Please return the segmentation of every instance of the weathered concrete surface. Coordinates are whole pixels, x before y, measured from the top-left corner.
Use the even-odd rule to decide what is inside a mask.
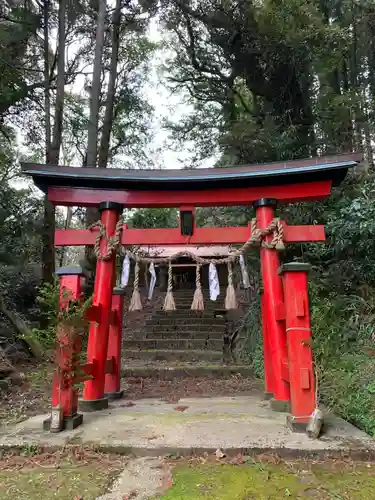
[[[130,460],[126,467],[111,487],[111,492],[101,496],[96,500],[122,500],[129,498],[136,500],[144,500],[162,494],[172,483],[172,474],[169,466],[161,460],[157,458],[147,457],[149,458],[141,458]]]
[[[19,447],[30,445],[53,448],[71,445],[93,445],[104,451],[133,454],[137,456],[155,456],[173,454],[189,455],[194,453],[213,452],[219,447],[228,454],[242,452],[247,454],[273,451],[282,455],[302,456],[326,452],[332,455],[346,453],[355,456],[375,457],[375,440],[341,419],[331,415],[326,418],[326,433],[318,440],[311,440],[304,434],[294,434],[285,426],[286,414],[272,412],[269,408],[269,402],[262,401],[258,395],[248,397],[232,397],[189,399],[181,399],[178,404],[170,404],[156,400],[141,400],[129,407],[128,403],[119,401],[112,404],[110,409],[91,414],[84,414],[84,425],[72,431],[67,431],[57,434],[50,434],[42,431],[42,422],[45,416],[38,416],[11,427],[0,429],[0,447]]]

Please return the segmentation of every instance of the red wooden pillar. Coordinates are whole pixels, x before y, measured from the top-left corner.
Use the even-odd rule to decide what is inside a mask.
[[[271,408],[277,411],[289,411],[290,390],[289,388],[287,366],[287,352],[285,328],[285,313],[283,299],[283,290],[281,277],[277,274],[280,265],[279,256],[277,250],[261,247],[260,252],[262,279],[264,289],[263,300],[263,306],[266,313],[264,318],[265,322],[265,330],[269,339],[270,351],[270,356],[272,360],[273,383],[273,389],[274,397],[271,401]],[[258,227],[263,230],[270,224],[275,215],[276,200],[263,198],[254,203]],[[269,236],[266,240],[271,241],[273,236]]]
[[[57,368],[53,379],[52,392],[52,416],[43,422],[44,429],[56,432],[66,429],[73,429],[82,424],[83,419],[82,415],[77,413],[78,399],[78,388],[74,386],[75,377],[79,368],[79,356],[81,348],[81,335],[73,336],[68,326],[60,325],[57,329],[57,350],[56,354]],[[59,269],[56,273],[60,278],[60,289],[59,310],[67,309],[70,301],[82,300],[85,278],[81,267],[64,267]]]
[[[310,265],[302,263],[288,263],[280,267],[279,273],[283,276],[284,290],[286,301],[286,326],[289,363],[291,398],[291,415],[286,419],[291,430],[304,432],[310,418],[316,407],[316,400],[311,341],[311,330],[308,291],[308,273]]]
[[[112,301],[112,293],[115,282],[116,264],[116,255],[114,251],[111,258],[107,260],[97,260],[93,302],[93,308],[97,310],[98,317],[97,322],[92,322],[90,326],[87,353],[87,363],[92,365],[91,378],[85,382],[83,398],[79,403],[79,406],[82,411],[96,411],[104,409],[108,407],[108,399],[104,393],[106,367],[107,365],[107,354]],[[114,235],[116,226],[122,211],[122,205],[114,202],[102,202],[99,207],[99,211],[101,215],[101,221],[104,225],[106,230],[107,236],[110,237]],[[107,241],[102,239],[100,245],[101,254],[105,254],[107,249]]]
[[[265,399],[269,400],[274,397],[274,385],[272,365],[271,350],[271,346],[269,336],[267,330],[267,317],[268,317],[264,302],[264,290],[262,285],[260,289],[260,297],[261,313],[262,325],[263,343],[264,365],[264,372],[265,394]]]
[[[107,359],[113,359],[112,368],[112,372],[106,374],[105,383],[105,393],[109,400],[119,399],[123,396],[123,392],[120,387],[121,371],[122,334],[123,324],[125,290],[121,288],[114,288],[112,299],[112,313],[111,324],[109,330],[109,335],[107,357]]]

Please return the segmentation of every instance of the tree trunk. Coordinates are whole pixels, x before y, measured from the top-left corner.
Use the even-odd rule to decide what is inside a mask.
[[[49,1],[46,1],[44,7],[44,62],[45,94],[46,138],[46,164],[59,165],[59,157],[62,139],[62,131],[64,100],[65,74],[65,21],[67,0],[60,0],[59,4],[58,23],[58,42],[57,49],[58,53],[57,68],[57,81],[55,111],[53,127],[52,142],[51,139],[51,114],[50,91],[50,82],[51,78],[49,60],[49,32],[48,28],[49,16]],[[55,222],[55,209],[45,196],[44,205],[44,223],[43,246],[43,282],[52,282],[55,270],[55,257],[54,244]]]
[[[106,0],[99,0],[99,6],[97,22],[95,51],[92,82],[90,104],[90,114],[88,126],[88,133],[87,154],[86,163],[88,167],[95,167],[97,163],[97,152],[98,130],[99,111],[100,107],[101,79],[102,61],[102,57],[104,45],[105,31]]]
[[[37,359],[41,359],[43,355],[43,350],[41,346],[37,340],[33,335],[31,331],[21,317],[18,316],[17,313],[8,309],[5,303],[2,295],[0,293],[0,313],[6,317],[22,339],[26,342],[30,349],[33,355]]]
[[[49,49],[49,18],[50,0],[45,0],[43,6],[43,14],[44,50],[44,94],[45,116],[45,152],[46,164],[50,163],[51,141],[51,113],[50,90],[50,65],[49,58],[50,54]],[[42,276],[43,282],[52,282],[53,278],[55,265],[54,260],[54,236],[55,214],[54,208],[48,200],[47,195],[44,198],[44,219],[42,241]]]
[[[371,138],[370,125],[370,119],[369,114],[366,103],[365,97],[363,97],[364,107],[363,113],[364,119],[363,124],[363,128],[365,139],[365,155],[370,169],[374,168],[374,158]]]
[[[107,94],[105,112],[100,144],[98,160],[98,168],[106,168],[108,163],[110,140],[112,130],[114,110],[114,105],[116,89],[117,73],[120,39],[121,15],[121,10],[122,4],[121,0],[116,0],[115,10],[114,10],[112,23],[111,42],[112,50],[111,55],[109,77]]]
[[[58,53],[57,68],[57,81],[56,96],[55,111],[51,149],[49,157],[50,163],[57,165],[59,164],[59,159],[62,140],[63,117],[65,90],[65,51],[66,39],[65,26],[66,6],[67,0],[60,0],[59,5],[59,12],[58,17],[59,21],[58,36],[58,45],[57,49]]]
[[[105,33],[106,0],[99,0],[99,5],[97,22],[95,51],[90,102],[90,114],[88,126],[88,136],[87,151],[84,166],[92,167],[96,167],[97,162],[98,127],[100,104],[101,84],[102,56],[104,47]],[[92,286],[94,276],[96,259],[92,248],[85,246],[85,257],[84,266],[88,276],[88,286]],[[95,209],[86,209],[86,223],[88,226],[94,223],[98,217],[98,211]]]

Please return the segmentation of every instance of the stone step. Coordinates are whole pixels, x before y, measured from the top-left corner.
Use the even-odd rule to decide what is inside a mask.
[[[182,311],[186,313],[186,312],[197,313],[191,309],[191,302],[182,304],[177,302],[175,302],[176,310],[174,311],[164,312],[163,307],[157,308],[156,311],[161,313],[170,314],[182,312]],[[212,314],[217,310],[219,310],[224,309],[224,305],[208,306],[206,303],[204,307],[204,312]]]
[[[225,326],[225,322],[223,319],[211,317],[212,318],[202,318],[194,314],[184,317],[155,317],[150,319],[146,324],[146,326],[151,325],[169,326],[174,325],[178,326],[187,325],[195,325],[202,326],[200,325],[211,326]]]
[[[120,372],[122,377],[145,378],[155,378],[161,380],[173,380],[179,378],[212,377],[217,378],[227,378],[236,375],[246,378],[254,377],[254,373],[252,369],[245,365],[232,365],[214,364],[198,365],[179,363],[179,365],[166,367],[161,366],[157,363],[151,365],[141,366],[127,366],[126,359]]]
[[[194,324],[172,325],[167,325],[163,326],[159,325],[153,325],[149,324],[142,330],[146,333],[155,333],[170,332],[178,334],[182,337],[184,332],[196,332],[209,333],[212,331],[218,331],[224,334],[225,330],[225,325],[215,326]]]
[[[153,340],[164,339],[179,339],[182,335],[186,339],[206,339],[221,340],[223,343],[224,332],[216,331],[208,332],[190,331],[186,331],[182,334],[177,331],[145,331],[140,334],[142,335],[136,338],[143,339]]]
[[[160,310],[155,311],[152,318],[164,318],[168,319],[173,318],[177,318],[190,319],[194,317],[204,319],[215,319],[215,310],[207,310],[200,312],[193,311],[189,308],[190,309],[176,309],[175,311],[167,312]],[[223,322],[223,318],[216,318],[222,320]]]
[[[166,361],[170,362],[172,361],[177,362],[175,361],[204,362],[202,361],[213,362],[222,361],[223,357],[222,352],[206,350],[174,350],[152,349],[146,350],[130,349],[125,351],[125,355],[123,361],[126,365],[126,359],[132,359],[148,361]]]
[[[176,303],[183,302],[187,303],[188,302],[192,302],[194,297],[194,293],[187,294],[183,295],[180,295],[173,291],[173,296],[175,300]],[[224,303],[225,298],[225,294],[223,294],[215,301],[210,300],[210,298],[209,294],[203,294],[203,298],[205,302],[215,305],[213,304],[220,303]],[[161,298],[161,301],[165,296]]]
[[[127,349],[136,349],[147,350],[151,349],[170,350],[190,349],[195,350],[217,350],[218,352],[222,352],[223,346],[223,341],[215,339],[184,339],[171,339],[143,340],[133,339],[124,341],[125,355],[126,356]]]

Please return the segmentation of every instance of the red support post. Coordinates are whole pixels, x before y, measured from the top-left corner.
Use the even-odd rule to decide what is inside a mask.
[[[311,342],[311,329],[308,290],[308,274],[310,266],[304,263],[290,263],[282,265],[279,272],[283,277],[284,291],[286,299],[286,326],[289,361],[291,400],[291,414],[287,418],[288,426],[294,431],[305,432],[307,424],[316,407],[316,397]]]
[[[52,410],[51,417],[43,422],[44,429],[53,432],[57,432],[67,429],[73,429],[82,424],[83,420],[82,415],[77,413],[78,399],[78,388],[74,386],[76,376],[76,372],[79,368],[79,356],[81,348],[81,339],[80,335],[75,336],[71,330],[65,325],[59,325],[57,331],[57,369],[53,378],[52,393]],[[60,291],[59,306],[60,310],[67,309],[70,301],[82,300],[85,278],[81,267],[61,267],[56,273],[60,278]]]
[[[109,332],[112,302],[112,293],[115,281],[116,265],[116,255],[114,251],[111,258],[107,260],[97,259],[93,301],[93,306],[100,310],[100,318],[98,323],[91,323],[89,331],[89,335],[87,353],[87,363],[92,363],[94,367],[93,373],[91,378],[85,382],[83,398],[79,403],[79,406],[82,411],[96,411],[104,409],[108,407],[108,399],[104,393],[106,367]],[[102,202],[99,206],[99,211],[101,215],[101,221],[106,228],[107,237],[112,237],[115,232],[116,226],[123,208],[120,204],[113,202]],[[107,241],[103,238],[100,244],[100,252],[105,255],[107,248]]]
[[[125,290],[121,288],[114,288],[112,299],[112,313],[111,324],[109,330],[109,337],[108,344],[107,359],[114,359],[114,365],[111,373],[107,373],[105,379],[105,394],[109,400],[119,399],[123,396],[123,392],[120,387],[121,373],[122,332],[124,308]]]
[[[273,389],[274,397],[271,401],[271,408],[277,411],[289,411],[290,391],[285,366],[287,363],[287,352],[285,326],[285,313],[283,297],[283,290],[281,277],[277,274],[280,266],[279,256],[277,250],[261,247],[260,252],[262,279],[264,290],[264,309],[266,312],[265,327],[271,348],[272,369],[274,381],[274,385]],[[270,224],[275,215],[275,209],[277,202],[275,199],[262,198],[254,203],[258,227],[263,230]],[[266,241],[271,241],[273,236],[269,236]]]
[[[261,318],[262,320],[263,347],[264,363],[264,372],[265,394],[265,399],[269,400],[274,398],[274,383],[272,365],[271,350],[271,346],[269,336],[267,330],[267,319],[268,315],[265,308],[264,297],[264,291],[263,286],[261,286],[260,293]]]

